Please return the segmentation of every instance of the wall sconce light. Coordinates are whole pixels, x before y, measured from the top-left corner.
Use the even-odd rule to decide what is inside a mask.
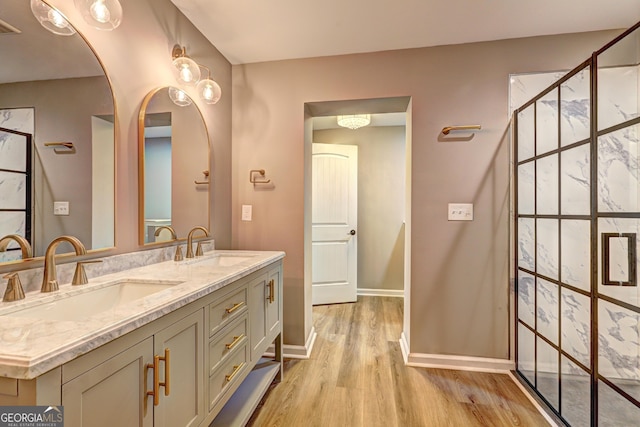
[[[173,87],[169,87],[168,94],[169,92],[169,96],[173,103],[179,106],[188,106],[192,104],[192,100],[186,92],[180,89]]]
[[[40,0],[31,0],[30,3],[31,10],[34,16],[43,27],[49,31],[57,35],[70,36],[76,33],[75,29],[72,27],[62,13]]]
[[[337,116],[337,125],[348,128],[354,130],[359,128],[370,124],[371,120],[370,114],[358,114],[354,115],[341,115]]]
[[[122,20],[123,12],[122,8],[118,0],[73,0],[76,7],[80,12],[84,20],[90,25],[99,30],[111,31],[119,26]]]
[[[199,80],[201,75],[199,65],[193,60],[186,56],[186,48],[175,45],[172,51],[174,69],[174,73],[178,81],[183,84],[190,85],[195,85]]]
[[[176,44],[172,50],[172,54],[174,69],[174,73],[178,81],[183,84],[190,85],[196,85],[196,89],[201,100],[208,104],[214,104],[218,102],[221,97],[221,89],[217,82],[211,79],[211,73],[209,68],[194,61],[186,55],[186,49]],[[207,78],[200,80],[201,74],[200,68],[207,70]]]
[[[217,82],[216,82],[210,78],[210,72],[208,68],[202,67],[207,69],[208,73],[208,77],[200,81],[197,85],[197,90],[198,94],[203,101],[208,104],[216,104],[221,97],[221,89]]]

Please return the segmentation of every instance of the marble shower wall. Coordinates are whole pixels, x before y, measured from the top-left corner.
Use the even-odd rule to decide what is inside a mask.
[[[518,158],[517,163],[574,143],[573,147],[518,166],[518,214],[559,215],[590,215],[590,158],[589,71],[588,67],[536,102],[537,126],[534,121],[534,105],[518,115]],[[538,273],[586,291],[590,291],[590,220],[584,219],[518,218],[518,239],[517,250],[518,266]],[[582,363],[589,367],[591,339],[590,298],[520,271],[518,294],[519,318],[554,343]],[[640,212],[640,124],[606,134],[598,139],[598,211],[603,212]],[[598,356],[600,373],[622,386],[627,380],[640,381],[640,315],[613,304],[600,301],[598,312]],[[639,89],[640,73],[637,66],[598,69],[599,89],[599,129],[604,129],[639,116]],[[511,76],[511,112],[561,77],[563,72]],[[639,287],[602,285],[602,241],[598,238],[598,284],[600,292],[636,306],[640,304]],[[640,219],[607,219],[598,221],[599,233],[636,233],[637,258],[636,265],[640,265]],[[548,348],[538,346],[538,370],[554,377],[558,371]],[[519,355],[528,354],[519,368],[530,368],[534,353],[534,337],[525,333],[519,341]],[[618,276],[628,275],[626,259],[612,261],[610,265]],[[578,371],[565,363],[561,369],[564,374],[580,375]],[[534,146],[534,130],[538,136]]]

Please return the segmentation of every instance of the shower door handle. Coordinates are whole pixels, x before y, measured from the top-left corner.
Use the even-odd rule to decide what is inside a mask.
[[[601,258],[602,284],[609,286],[637,286],[636,273],[636,233],[601,233]]]

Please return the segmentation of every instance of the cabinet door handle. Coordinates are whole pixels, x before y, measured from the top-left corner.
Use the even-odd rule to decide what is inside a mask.
[[[146,394],[148,397],[149,395],[154,397],[154,406],[157,406],[159,403],[159,385],[160,387],[158,370],[159,360],[159,356],[155,355],[153,364],[147,364],[146,367],[147,373],[149,368],[154,370],[153,379],[153,391],[147,391]]]
[[[234,366],[233,372],[229,375],[225,375],[225,378],[226,382],[230,382],[244,366],[245,364],[243,361],[241,364],[237,365]]]
[[[267,293],[266,300],[270,302],[271,302],[272,284],[272,280],[270,280],[267,284]]]
[[[234,339],[232,343],[226,344],[225,343],[226,348],[230,350],[231,349],[237,345],[246,335],[244,334],[242,334],[238,336],[234,336]]]
[[[164,382],[159,382],[157,387],[162,386],[165,388],[165,396],[168,396],[170,393],[170,352],[169,348],[165,348],[164,353],[164,357],[160,356],[154,356],[160,360],[164,361]],[[154,372],[157,372],[157,368]]]
[[[243,301],[236,303],[233,306],[233,307],[225,309],[226,313],[230,314],[237,310],[241,307],[244,306],[245,302]]]
[[[272,278],[269,283],[270,287],[270,289],[269,302],[272,303],[275,301],[275,282]]]

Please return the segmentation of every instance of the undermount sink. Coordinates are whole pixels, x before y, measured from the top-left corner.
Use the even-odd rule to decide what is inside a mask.
[[[194,264],[210,266],[215,267],[217,266],[222,267],[227,267],[235,265],[244,261],[251,260],[255,255],[232,254],[230,253],[219,254],[209,255],[188,260],[187,263],[190,264]]]
[[[17,317],[42,318],[43,319],[77,321],[113,309],[130,302],[170,288],[183,282],[175,281],[161,281],[130,279],[124,279],[96,289],[70,295],[31,307],[5,314],[6,316]]]

